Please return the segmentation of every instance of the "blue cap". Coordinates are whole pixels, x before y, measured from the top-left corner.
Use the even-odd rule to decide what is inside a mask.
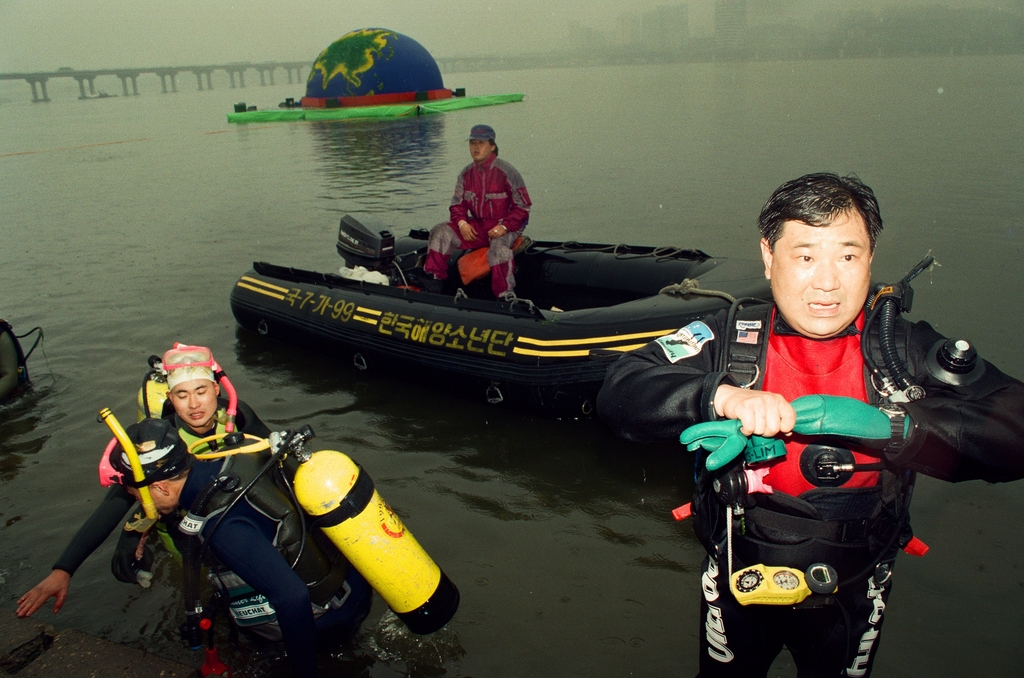
[[[480,124],[472,127],[468,141],[469,140],[489,140],[493,141],[496,137],[494,129],[488,125]]]

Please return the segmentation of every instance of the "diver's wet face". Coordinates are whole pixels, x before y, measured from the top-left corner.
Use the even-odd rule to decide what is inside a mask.
[[[472,158],[475,163],[480,163],[484,161],[489,157],[496,147],[492,140],[471,139],[469,142],[470,153]]]
[[[200,434],[205,433],[214,427],[217,410],[217,398],[220,392],[220,386],[214,382],[204,379],[196,379],[176,384],[169,394],[173,406],[179,418],[195,433]]]
[[[854,210],[837,216],[831,224],[817,227],[796,221],[784,221],[782,232],[772,251],[766,240],[760,241],[766,276],[771,282],[773,298],[782,317],[794,330],[807,337],[818,339],[830,338],[841,333],[857,318],[866,300],[870,285],[870,266],[873,255],[864,219]]]

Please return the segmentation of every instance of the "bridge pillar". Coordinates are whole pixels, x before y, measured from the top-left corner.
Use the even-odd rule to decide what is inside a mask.
[[[96,95],[96,91],[94,85],[95,76],[93,76],[88,78],[89,88],[90,94],[94,95],[95,96]]]
[[[138,95],[137,80],[138,73],[126,73],[123,72],[115,74],[122,80],[122,89],[124,96],[129,96],[129,94]],[[128,83],[130,79],[132,86],[132,92],[129,92]]]
[[[87,98],[84,85],[85,81],[85,77],[75,77],[79,85],[80,90],[80,94],[79,99],[85,99]]]
[[[167,85],[169,80],[171,89],[170,91],[175,93],[177,92],[176,81],[176,71],[161,71],[156,73],[161,77],[162,93],[168,93],[168,89]]]
[[[32,102],[49,102],[46,87],[47,78],[30,79],[26,78],[26,80],[30,85],[32,89]],[[40,86],[41,96],[37,91],[37,82]]]
[[[208,70],[196,70],[193,71],[197,78],[198,91],[203,91],[204,87],[203,79],[204,73],[206,77],[206,89],[211,90],[213,89],[212,85],[211,76],[212,71]]]

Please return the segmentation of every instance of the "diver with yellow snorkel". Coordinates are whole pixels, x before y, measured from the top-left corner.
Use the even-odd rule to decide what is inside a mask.
[[[124,529],[141,533],[141,537],[122,538],[131,561],[119,567],[115,556],[114,574],[146,585],[138,575],[144,563],[145,539],[158,519],[183,557],[186,615],[181,634],[193,649],[201,647],[201,629],[212,628],[212,613],[225,606],[236,626],[248,634],[272,641],[283,640],[295,676],[315,676],[318,635],[336,641],[351,638],[369,611],[372,586],[410,630],[421,635],[437,631],[451,619],[459,605],[459,592],[380,497],[368,475],[343,453],[327,450],[308,452],[303,444],[314,436],[310,428],[262,436],[231,431],[231,413],[239,405],[233,393],[224,417],[216,417],[203,438],[188,422],[202,420],[211,392],[212,374],[219,369],[206,348],[178,346],[163,357],[175,420],[146,418],[124,430],[106,408],[99,415],[116,435],[102,455],[98,473],[103,486],[115,485],[144,508]],[[19,616],[30,614],[47,600],[46,580],[19,601]],[[208,563],[216,594],[205,610],[199,598],[200,567]],[[212,643],[206,658],[218,661]],[[184,419],[184,437],[174,427]]]
[[[189,618],[182,630],[193,650],[201,646],[200,626],[203,609],[198,603],[199,560],[204,551],[211,556],[211,580],[223,595],[234,623],[249,634],[273,641],[284,641],[294,676],[315,676],[317,638],[326,634],[340,642],[352,636],[369,612],[372,592],[365,579],[325,539],[305,530],[302,515],[270,474],[259,476],[267,455],[241,453],[224,457],[214,453],[193,457],[169,420],[146,419],[127,428],[126,435],[117,435],[118,444],[104,454],[100,466],[101,482],[120,484],[145,507],[152,506],[185,558],[186,605]],[[245,488],[244,501],[232,501]],[[178,507],[191,509],[184,516]]]
[[[178,344],[160,358],[151,359],[154,370],[147,375],[142,392],[158,398],[166,391],[167,400],[151,406],[147,397],[141,401],[140,416],[154,415],[170,419],[185,440],[194,440],[233,429],[263,438],[269,435],[269,429],[250,407],[238,399],[233,387],[208,348]],[[55,598],[54,613],[59,611],[67,598],[71,577],[80,566],[129,515],[138,512],[134,498],[120,485],[115,484],[74,536],[54,565],[50,574],[18,600],[18,617],[31,616],[51,598]],[[153,558],[151,550],[140,547],[141,531],[123,530],[112,561],[112,569],[118,580],[147,585],[147,574]],[[222,385],[229,397],[221,399]]]

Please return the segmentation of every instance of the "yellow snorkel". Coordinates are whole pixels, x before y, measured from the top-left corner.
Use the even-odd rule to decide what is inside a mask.
[[[146,478],[135,446],[124,429],[120,424],[109,408],[105,408],[99,412],[100,419],[107,424],[129,459],[135,482],[142,483]],[[147,520],[150,525],[156,522],[159,517],[148,486],[140,485],[137,489],[141,498],[141,504]],[[136,530],[142,526],[135,526]]]

